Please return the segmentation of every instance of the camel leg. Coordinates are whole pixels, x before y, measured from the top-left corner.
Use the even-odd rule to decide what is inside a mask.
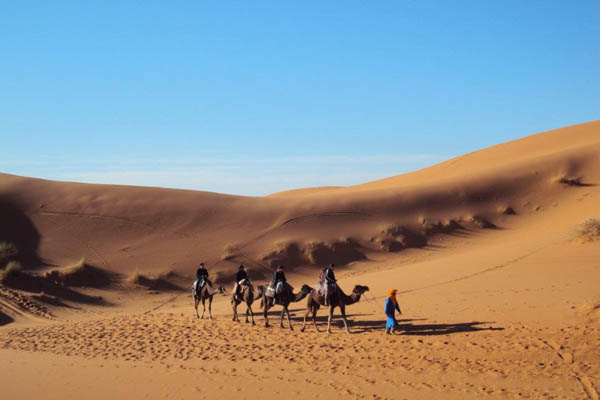
[[[309,305],[304,315],[303,322],[303,324],[300,330],[302,332],[304,332],[305,329],[307,316],[311,313],[311,309]]]
[[[203,307],[203,311],[200,317],[202,320],[205,313],[205,307],[206,309],[205,302],[205,298],[203,298],[201,299]]]
[[[254,320],[254,316],[253,311],[251,307],[251,305],[249,305],[248,308],[250,311],[252,322],[253,327],[255,325],[256,325]]]
[[[210,296],[209,299],[209,319],[213,319],[212,314],[212,304],[213,296]]]
[[[268,311],[269,307],[267,302],[265,299],[264,306],[264,315],[265,327],[267,327],[269,326],[268,315]]]
[[[234,300],[233,301],[233,321],[235,321],[239,322],[237,310],[238,303]]]
[[[198,311],[199,299],[196,297],[194,297],[194,306],[197,317],[198,318],[200,317]]]
[[[318,327],[316,321],[316,317],[318,309],[317,307],[313,307],[312,314],[312,318],[314,326],[317,332],[321,332]]]
[[[245,322],[248,323],[249,321],[249,310],[248,305],[246,310],[245,317]]]
[[[294,331],[293,330],[293,328],[291,320],[290,313],[288,307],[285,307],[285,310],[287,314],[288,322],[290,330]]]
[[[351,333],[349,329],[345,312],[345,308],[344,306],[340,307],[342,317],[345,327],[347,333]]]
[[[281,314],[280,321],[280,327],[283,328],[284,328],[283,321],[285,315],[286,307],[284,306]]]
[[[330,306],[329,313],[327,329],[327,333],[330,334],[331,334],[331,328],[330,330],[331,322],[333,315],[334,307],[332,306]]]

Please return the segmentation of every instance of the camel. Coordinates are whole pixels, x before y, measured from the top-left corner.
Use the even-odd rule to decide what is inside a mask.
[[[206,309],[205,302],[208,298],[209,303],[208,306],[209,315],[209,319],[212,319],[212,312],[211,312],[213,296],[218,292],[224,294],[225,294],[225,290],[223,286],[219,286],[216,290],[212,288],[208,281],[200,290],[199,292],[194,289],[193,291],[194,305],[195,310],[198,318],[203,319],[204,314]],[[203,311],[201,315],[198,314],[198,306],[201,300],[203,307]]]
[[[233,321],[239,322],[238,314],[237,310],[237,306],[242,303],[242,302],[246,304],[247,308],[245,316],[246,316],[245,322],[248,323],[249,322],[248,318],[250,313],[252,320],[252,325],[255,325],[254,316],[251,306],[255,298],[254,292],[254,288],[249,284],[243,285],[240,289],[240,296],[241,300],[236,298],[233,292],[231,302],[233,309]]]
[[[300,291],[295,295],[291,289],[291,286],[287,285],[286,288],[286,292],[280,297],[280,303],[283,307],[280,322],[280,327],[284,328],[283,322],[284,314],[287,314],[288,322],[290,330],[293,330],[291,319],[288,307],[291,302],[298,302],[305,298],[313,289],[307,285],[303,285]],[[268,315],[268,310],[273,306],[269,298],[266,297],[266,288],[260,284],[258,287],[258,295],[261,299],[260,308],[264,309],[265,328],[269,326]]]
[[[339,287],[330,295],[329,314],[327,328],[327,334],[331,333],[330,327],[335,307],[340,307],[341,314],[345,327],[347,333],[350,333],[345,312],[345,307],[359,301],[362,294],[370,289],[366,286],[356,285],[353,290],[350,296],[346,295]],[[324,305],[325,301],[324,296],[321,296],[317,291],[313,290],[307,298],[307,310],[304,316],[303,326],[302,326],[301,331],[305,330],[307,316],[312,313],[312,318],[315,329],[319,332],[316,322],[316,315],[321,305]]]

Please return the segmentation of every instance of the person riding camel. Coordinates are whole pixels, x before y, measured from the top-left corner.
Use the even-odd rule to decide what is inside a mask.
[[[235,276],[234,296],[237,300],[238,298],[240,293],[239,292],[241,286],[250,284],[247,274],[243,265],[240,265],[237,272]]]
[[[197,277],[195,282],[194,283],[194,290],[197,292],[201,290],[204,285],[208,283],[210,287],[211,286],[210,281],[208,279],[209,274],[203,262],[202,262],[197,270]]]
[[[274,304],[276,299],[278,293],[276,293],[277,287],[280,282],[284,285],[287,283],[284,271],[284,267],[280,264],[274,272],[270,285],[270,288],[272,292],[272,296],[273,302]]]
[[[333,289],[335,287],[337,280],[336,280],[333,268],[335,267],[333,263],[321,270],[320,281],[321,287],[323,291],[324,299],[324,305],[327,306],[329,305],[330,289]]]

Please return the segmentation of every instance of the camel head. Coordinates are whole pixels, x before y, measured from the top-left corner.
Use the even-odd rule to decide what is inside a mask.
[[[301,287],[301,289],[300,291],[307,294],[313,291],[313,288],[305,284]]]
[[[355,293],[359,295],[361,295],[370,290],[369,289],[367,286],[357,285],[353,288],[353,293]]]

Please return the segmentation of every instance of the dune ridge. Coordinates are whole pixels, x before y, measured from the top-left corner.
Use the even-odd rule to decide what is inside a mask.
[[[600,250],[597,229],[600,212],[600,120],[542,133],[471,153],[422,170],[356,186],[317,188],[279,193],[260,198],[181,190],[59,182],[0,174],[0,244],[0,270],[9,262],[21,263],[0,288],[0,343],[2,394],[8,396],[119,398],[144,395],[149,398],[280,397],[419,398],[494,398],[599,399],[600,382],[600,295],[598,291]],[[370,290],[347,310],[352,335],[344,333],[336,310],[332,336],[316,332],[310,321],[305,332],[301,332],[306,302],[292,303],[292,330],[277,327],[281,309],[276,307],[268,314],[275,326],[266,329],[255,301],[256,326],[232,321],[230,294],[215,296],[212,321],[195,319],[189,288],[198,262],[207,262],[212,279],[230,289],[237,264],[244,263],[256,285],[269,280],[274,265],[285,264],[292,286],[315,285],[322,264],[335,263],[340,286],[348,294],[354,285],[368,285]],[[384,337],[383,299],[391,286],[398,289],[402,314],[398,333]],[[317,325],[324,328],[327,310],[320,309]]]

